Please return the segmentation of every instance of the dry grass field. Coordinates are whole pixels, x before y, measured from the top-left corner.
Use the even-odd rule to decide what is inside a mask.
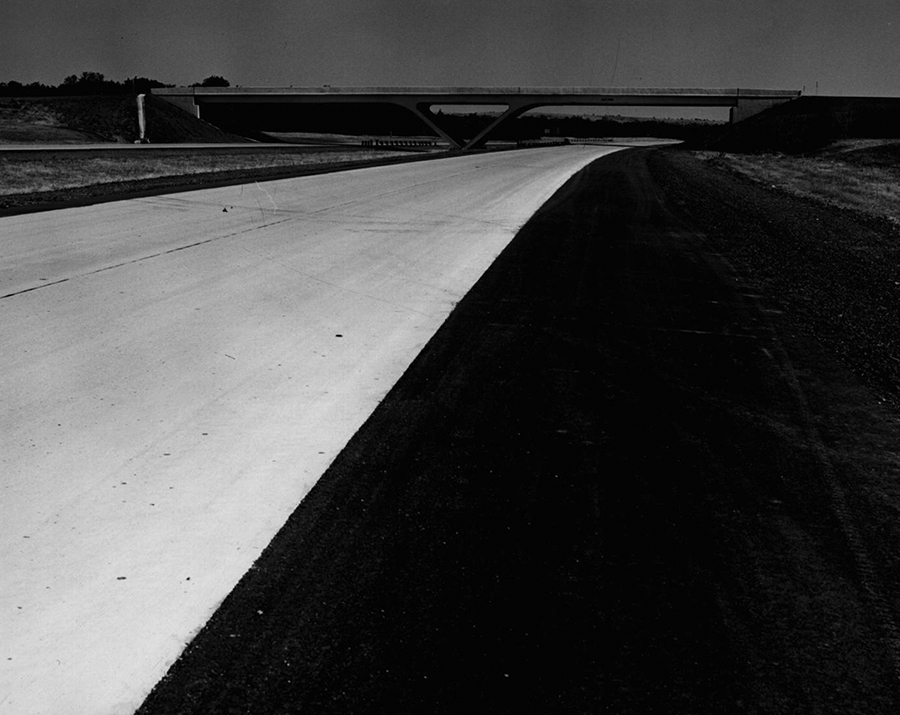
[[[744,154],[701,151],[696,153],[699,158],[773,188],[830,205],[859,212],[867,216],[885,219],[900,227],[900,164],[897,160],[900,149],[900,140],[845,140],[813,154],[795,155],[776,153]]]
[[[152,179],[160,177],[211,174],[237,170],[255,171],[273,169],[305,168],[325,165],[364,162],[408,154],[390,150],[338,150],[324,149],[300,152],[283,152],[269,151],[256,153],[210,154],[186,150],[183,154],[155,156],[112,156],[102,157],[54,155],[40,158],[20,155],[0,156],[0,195],[40,192],[129,181]]]

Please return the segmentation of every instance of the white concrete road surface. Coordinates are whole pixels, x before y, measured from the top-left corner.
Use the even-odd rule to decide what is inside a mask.
[[[534,211],[578,169],[614,148],[569,147],[463,157],[155,197],[0,219],[0,715],[104,715],[133,712],[454,307]]]

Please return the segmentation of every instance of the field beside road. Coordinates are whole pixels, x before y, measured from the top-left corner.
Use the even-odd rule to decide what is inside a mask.
[[[154,96],[145,97],[148,145],[133,146],[139,135],[135,97],[128,95],[0,98],[0,215],[103,201],[146,193],[184,190],[214,184],[219,185],[301,175],[383,163],[411,157],[409,152],[401,149],[342,146],[299,146],[287,144],[262,144],[222,130]],[[267,143],[278,140],[257,132],[253,138]]]
[[[340,164],[362,162],[404,154],[400,152],[371,150],[343,151],[322,149],[314,151],[295,152],[261,151],[256,153],[212,154],[186,150],[180,155],[143,155],[92,157],[82,157],[75,155],[34,158],[20,155],[0,158],[0,195],[31,193],[76,188],[97,184],[112,184],[123,181],[136,181],[166,177],[204,175],[204,179],[223,171],[274,171],[327,164]]]
[[[714,167],[732,172],[761,185],[826,205],[857,212],[864,216],[886,220],[900,227],[900,140],[874,140],[856,139],[836,142],[817,152],[800,155],[776,153],[756,153],[752,154],[699,151],[694,155]]]
[[[286,147],[228,150],[174,148],[163,153],[154,148],[134,147],[101,151],[97,157],[87,150],[33,154],[0,152],[0,215],[126,198],[141,193],[158,193],[311,174],[418,159],[420,155],[394,149],[318,147]]]

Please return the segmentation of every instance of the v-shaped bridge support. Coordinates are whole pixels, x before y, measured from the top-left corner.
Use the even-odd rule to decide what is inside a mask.
[[[519,116],[530,109],[540,105],[523,102],[508,102],[506,110],[473,138],[468,140],[452,136],[439,125],[439,117],[430,110],[435,102],[418,102],[412,99],[408,100],[401,100],[395,100],[395,102],[414,113],[434,131],[455,148],[464,151],[475,149],[483,146],[491,135],[500,125]]]

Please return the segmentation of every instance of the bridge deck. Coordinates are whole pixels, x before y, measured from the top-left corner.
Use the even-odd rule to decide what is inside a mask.
[[[797,90],[722,88],[627,88],[559,87],[345,87],[323,86],[319,87],[183,87],[154,89],[153,93],[162,97],[192,97],[196,103],[252,101],[336,101],[387,101],[397,99],[412,99],[418,102],[447,103],[507,103],[510,99],[531,101],[593,104],[611,102],[671,105],[735,106],[740,99],[792,99],[801,95]]]

